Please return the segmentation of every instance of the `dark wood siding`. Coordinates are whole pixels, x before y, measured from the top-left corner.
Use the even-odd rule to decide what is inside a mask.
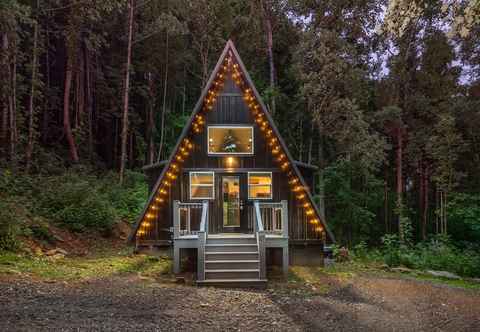
[[[288,183],[286,175],[280,170],[273,158],[263,134],[255,123],[251,113],[243,100],[241,92],[231,80],[226,80],[224,91],[219,97],[213,109],[206,116],[207,125],[243,125],[254,126],[254,154],[250,156],[236,156],[239,166],[233,169],[228,169],[228,173],[237,173],[241,175],[244,182],[243,191],[248,190],[246,183],[247,172],[256,170],[271,171],[273,176],[273,198],[268,201],[279,202],[287,199],[289,203],[289,222],[290,238],[296,240],[311,239],[315,238],[314,226],[308,224],[301,208],[297,203]],[[170,189],[168,196],[168,204],[164,204],[159,212],[156,225],[147,235],[146,239],[164,239],[169,234],[164,231],[173,225],[172,200],[178,200],[184,202],[190,202],[189,195],[189,172],[197,170],[215,171],[215,187],[216,199],[209,201],[209,231],[213,233],[220,232],[223,224],[220,191],[221,193],[220,175],[226,172],[224,163],[225,157],[208,155],[207,148],[207,129],[201,133],[195,135],[193,141],[194,149],[183,165],[183,173]],[[302,173],[306,176],[306,180],[309,186],[313,186],[313,173],[306,169],[302,169]],[[156,170],[149,170],[151,178],[160,173],[163,166]],[[248,212],[251,208],[252,202],[247,200],[244,205]],[[246,192],[241,195],[247,197]]]

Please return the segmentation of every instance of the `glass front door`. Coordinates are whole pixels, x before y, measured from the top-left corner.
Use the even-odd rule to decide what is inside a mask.
[[[223,218],[223,226],[225,231],[234,231],[235,229],[240,227],[240,218],[241,220],[240,211],[241,207],[240,190],[240,176],[222,176],[222,196]]]

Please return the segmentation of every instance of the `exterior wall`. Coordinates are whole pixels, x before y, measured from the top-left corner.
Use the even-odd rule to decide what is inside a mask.
[[[169,235],[165,231],[173,225],[172,201],[177,200],[184,202],[193,202],[189,198],[189,171],[215,171],[215,191],[216,199],[209,201],[209,232],[220,232],[222,228],[222,203],[219,195],[221,191],[220,174],[239,174],[244,184],[241,195],[247,198],[247,171],[267,171],[272,172],[273,188],[273,199],[261,201],[279,202],[283,200],[288,200],[289,220],[289,239],[319,239],[313,225],[308,224],[302,208],[299,207],[287,181],[287,177],[277,165],[273,158],[263,134],[255,123],[251,113],[244,102],[241,92],[231,80],[226,80],[224,92],[219,96],[213,110],[209,112],[206,117],[207,125],[245,125],[254,127],[254,155],[234,156],[239,164],[234,168],[226,168],[225,163],[225,156],[209,156],[207,150],[207,128],[201,133],[194,136],[194,148],[190,155],[183,164],[182,174],[171,188],[168,197],[169,202],[161,211],[155,227],[148,236],[149,240],[164,239]],[[156,169],[152,167],[145,169],[154,183],[149,186],[152,188],[161,172],[163,165],[159,165]],[[253,218],[253,201],[245,200],[244,220]],[[307,183],[313,186],[313,174],[309,169],[300,168],[303,174],[307,175]],[[248,225],[242,224],[242,231],[248,231]]]

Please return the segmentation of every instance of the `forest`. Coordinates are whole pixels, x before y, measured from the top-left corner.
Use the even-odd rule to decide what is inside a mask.
[[[51,222],[76,232],[107,231],[119,220],[133,222],[147,199],[147,189],[141,167],[167,159],[227,40],[232,39],[295,159],[318,166],[314,196],[339,245],[361,252],[380,248],[388,264],[415,266],[435,266],[469,276],[480,275],[480,105],[480,0],[464,0],[262,0],[254,1],[232,0],[1,0],[0,11],[0,249],[18,250],[22,235],[46,236],[43,224]]]

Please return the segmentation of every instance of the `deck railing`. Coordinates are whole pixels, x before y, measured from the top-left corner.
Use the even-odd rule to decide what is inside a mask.
[[[285,238],[288,237],[288,202],[284,200],[280,202],[258,202],[259,209],[259,213],[261,217],[265,233],[270,234],[280,235]],[[257,218],[254,203],[253,212],[253,222]]]
[[[182,203],[178,201],[174,201],[173,207],[174,231],[174,238],[178,238],[182,236],[192,235],[196,235],[200,230],[204,207],[203,203]],[[207,208],[208,210],[208,203]]]

